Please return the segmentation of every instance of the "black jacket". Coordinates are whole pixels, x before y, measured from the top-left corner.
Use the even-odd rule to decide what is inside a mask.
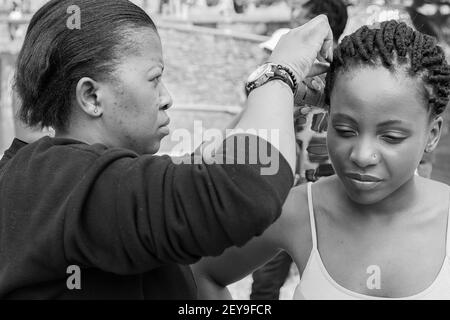
[[[280,215],[282,205],[293,182],[291,171],[285,159],[281,155],[278,174],[271,176],[260,175],[261,165],[204,165],[174,164],[169,156],[139,156],[130,150],[110,148],[100,144],[88,145],[76,140],[46,137],[28,145],[16,139],[0,163],[0,299],[196,299],[196,287],[189,266],[203,256],[219,255],[229,246],[245,244],[252,236],[259,235]],[[71,264],[81,267],[81,290],[69,290],[65,281],[72,275],[66,271]]]

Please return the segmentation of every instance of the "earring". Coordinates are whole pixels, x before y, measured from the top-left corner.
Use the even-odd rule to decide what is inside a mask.
[[[431,147],[429,146],[428,145],[425,149],[425,153],[430,153],[431,151]]]
[[[99,106],[95,106],[94,113],[97,114],[99,112],[98,107]]]
[[[375,161],[377,159],[377,155],[375,152],[372,156],[372,157]]]

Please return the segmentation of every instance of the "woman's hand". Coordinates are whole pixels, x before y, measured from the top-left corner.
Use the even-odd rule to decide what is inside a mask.
[[[293,120],[293,114],[294,96],[289,86],[279,80],[277,81],[269,81],[263,85],[251,91],[248,97],[247,107],[236,127],[245,131],[258,129],[270,133],[260,137],[267,141],[280,152],[287,161],[292,171],[293,176],[296,163],[296,145]],[[327,68],[320,64],[313,66],[316,59],[320,61],[331,61],[332,57],[333,36],[326,16],[320,15],[303,26],[292,30],[279,41],[270,58],[270,62],[276,63],[289,68],[293,71],[298,82],[304,80],[307,75],[325,72]]]
[[[308,76],[312,76],[326,72],[333,57],[333,36],[326,15],[319,15],[305,24],[292,30],[281,38],[268,61],[287,66],[293,70],[299,82]],[[318,62],[314,62],[317,58]]]

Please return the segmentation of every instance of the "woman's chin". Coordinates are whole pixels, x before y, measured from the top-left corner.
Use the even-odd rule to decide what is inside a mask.
[[[152,145],[147,147],[144,151],[143,154],[152,155],[157,153],[160,149],[160,143],[156,143]]]
[[[364,196],[347,193],[350,199],[354,202],[360,205],[372,205],[377,203],[381,201],[383,199],[381,198],[377,198],[371,195],[367,196]]]
[[[149,143],[148,141],[141,141],[141,143],[137,144],[135,143],[128,147],[127,149],[131,150],[138,154],[139,155],[151,155],[155,154],[159,151],[160,147],[160,141],[154,141],[154,140]]]
[[[354,188],[350,186],[345,185],[344,189],[349,198],[354,202],[361,205],[372,205],[377,203],[383,200],[387,195],[379,191],[381,190],[363,190]]]
[[[146,146],[145,154],[155,154],[159,152],[160,151],[161,143],[161,142],[164,137],[160,139],[156,139]]]

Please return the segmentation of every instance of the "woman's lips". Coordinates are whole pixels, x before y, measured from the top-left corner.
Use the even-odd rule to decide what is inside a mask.
[[[382,179],[375,176],[365,174],[355,173],[347,173],[346,176],[352,179],[354,179],[363,182],[378,182],[382,181]]]
[[[160,127],[159,130],[162,134],[167,135],[171,134],[170,133],[170,130],[168,126],[163,125],[163,126]]]
[[[383,179],[370,175],[355,173],[348,173],[345,175],[348,180],[355,188],[366,191],[367,190],[371,190],[375,188]]]
[[[167,120],[167,121],[162,124],[159,128],[159,131],[165,135],[169,135],[170,134],[170,130],[168,126],[170,122],[170,119]]]

